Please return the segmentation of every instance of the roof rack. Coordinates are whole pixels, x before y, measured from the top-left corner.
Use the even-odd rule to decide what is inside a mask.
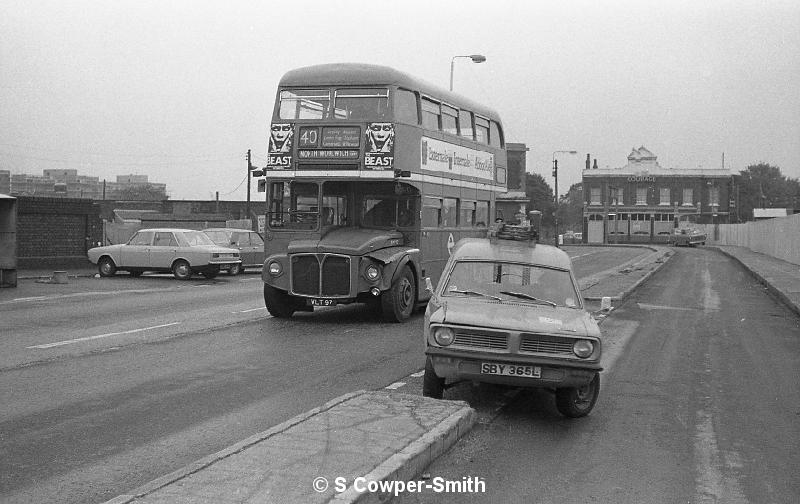
[[[489,237],[492,242],[496,242],[498,240],[506,240],[530,242],[531,245],[535,245],[539,238],[537,230],[531,226],[527,225],[516,225],[501,223],[499,225],[489,230]]]

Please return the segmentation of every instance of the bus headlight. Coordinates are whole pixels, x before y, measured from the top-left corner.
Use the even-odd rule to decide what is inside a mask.
[[[439,345],[444,346],[448,346],[452,344],[455,337],[454,332],[451,328],[447,327],[436,327],[433,333],[434,339]]]
[[[368,280],[372,281],[376,281],[380,276],[380,271],[376,265],[372,264],[367,267],[366,272],[366,276]]]
[[[594,347],[593,342],[586,340],[579,340],[574,343],[573,347],[573,351],[575,355],[581,358],[587,358],[593,353]]]
[[[282,272],[282,268],[281,264],[277,261],[271,261],[268,266],[268,270],[269,274],[276,277],[280,275]]]

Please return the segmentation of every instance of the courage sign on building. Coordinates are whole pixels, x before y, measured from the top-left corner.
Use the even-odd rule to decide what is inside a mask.
[[[424,169],[461,176],[478,178],[493,181],[495,171],[494,154],[456,145],[423,136],[421,142],[421,164]]]

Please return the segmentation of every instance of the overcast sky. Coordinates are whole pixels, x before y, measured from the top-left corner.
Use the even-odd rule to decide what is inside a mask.
[[[482,64],[456,59],[454,90],[497,109],[503,119],[507,141],[528,145],[528,171],[543,174],[552,187],[550,169],[554,150],[577,150],[578,155],[559,155],[559,192],[578,180],[588,152],[603,167],[622,167],[632,147],[644,146],[657,155],[661,166],[676,168],[722,168],[737,172],[760,161],[779,167],[785,175],[800,179],[800,2],[771,0],[534,2],[505,0],[403,1],[298,0],[270,1],[145,1],[3,0],[0,4],[0,169],[37,174],[46,168],[76,168],[80,173],[114,181],[117,174],[147,174],[151,181],[166,183],[172,199],[208,199],[218,191],[221,199],[246,199],[246,150],[252,149],[254,164],[264,166],[270,116],[279,79],[289,69],[318,63],[358,62],[388,65],[447,88],[452,56],[479,53],[488,59]]]

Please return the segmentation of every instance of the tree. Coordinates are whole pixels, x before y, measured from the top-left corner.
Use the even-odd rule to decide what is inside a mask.
[[[526,173],[526,192],[529,202],[527,206],[528,210],[538,210],[542,212],[542,219],[541,226],[542,232],[553,229],[554,221],[554,217],[553,213],[554,209],[554,195],[553,190],[547,183],[542,175],[536,174]]]
[[[570,230],[578,232],[582,232],[583,220],[583,206],[584,202],[582,182],[579,182],[572,185],[566,195],[559,199],[558,218],[561,224],[559,227],[563,230]]]
[[[785,177],[778,167],[774,167],[765,162],[749,166],[738,175],[734,175],[734,190],[732,196],[737,200],[738,208],[732,213],[737,214],[741,220],[753,220],[753,208],[794,208],[800,205],[800,180]]]

